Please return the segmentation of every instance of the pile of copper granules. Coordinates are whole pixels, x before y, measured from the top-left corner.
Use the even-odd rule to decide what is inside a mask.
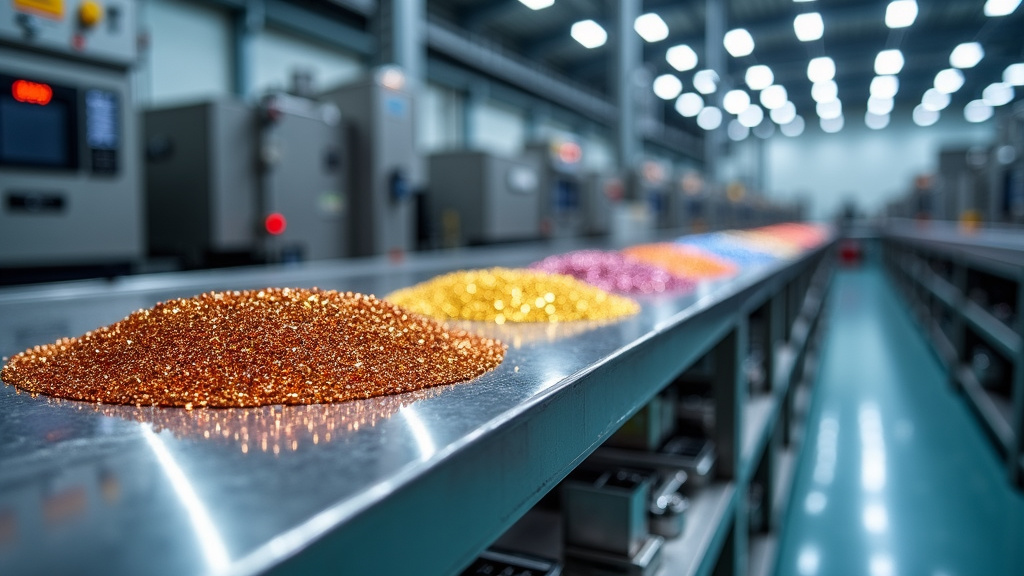
[[[501,324],[508,322],[551,322],[585,320],[602,320],[631,315],[639,312],[639,305],[630,299],[614,295],[580,281],[570,276],[523,269],[493,268],[453,272],[390,294],[387,299],[414,312],[438,318],[494,322]]]
[[[263,290],[206,293],[192,298],[173,300],[134,313],[119,322],[88,333],[22,352],[9,360],[0,375],[5,382],[31,392],[99,403],[196,407],[245,407],[275,404],[305,404],[335,402],[398,393],[467,380],[493,369],[503,361],[505,349],[502,343],[411,314],[392,304],[367,295],[318,290],[270,288]]]

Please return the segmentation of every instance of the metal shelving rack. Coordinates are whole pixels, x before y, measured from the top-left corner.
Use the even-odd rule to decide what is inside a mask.
[[[936,354],[948,372],[952,386],[963,393],[999,452],[1004,456],[1009,480],[1019,487],[1024,485],[1024,330],[1024,235],[1019,231],[960,233],[954,228],[940,224],[925,228],[903,227],[901,232],[892,227],[884,234],[884,258],[887,271],[910,306],[919,325],[927,334]]]
[[[685,532],[665,545],[663,574],[766,574],[771,572],[802,433],[801,406],[806,404],[819,321],[832,272],[831,241],[796,258],[702,285],[689,296],[647,298],[638,317],[564,334],[536,334],[521,326],[497,335],[512,344],[503,366],[471,383],[424,393],[332,405],[211,412],[125,407],[96,407],[17,394],[8,386],[0,389],[0,520],[14,522],[14,546],[0,538],[0,572],[55,572],[100,567],[111,573],[305,574],[326,572],[456,574],[498,538],[672,380],[706,354],[715,355],[717,473],[711,484],[694,494]],[[178,274],[0,292],[0,354],[7,355],[61,334],[78,334],[160,300],[210,290],[285,285],[310,285],[380,294],[458,268],[525,265],[550,253],[552,246],[467,250],[452,254],[414,256],[399,264],[382,259],[286,268]],[[768,391],[752,394],[743,370],[753,325],[775,346],[767,358]],[[766,518],[762,532],[750,534],[746,495],[754,479],[764,485]],[[70,533],[79,548],[78,554],[47,554]],[[81,485],[85,504],[68,509],[68,486]],[[55,525],[48,524],[55,502],[65,504]]]

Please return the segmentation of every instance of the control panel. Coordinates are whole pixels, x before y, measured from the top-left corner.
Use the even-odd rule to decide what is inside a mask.
[[[136,43],[135,2],[127,0],[6,0],[0,3],[0,42],[107,64],[129,65],[135,61],[137,50]]]

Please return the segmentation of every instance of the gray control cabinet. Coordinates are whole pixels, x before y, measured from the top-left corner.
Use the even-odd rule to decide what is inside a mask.
[[[132,264],[142,259],[144,251],[143,209],[140,182],[137,133],[129,68],[135,57],[135,3],[125,0],[107,1],[96,19],[83,22],[68,2],[0,2],[0,218],[0,269]]]
[[[611,232],[613,207],[621,203],[624,196],[624,183],[620,177],[601,172],[590,172],[585,176],[583,201],[585,218],[585,233],[591,235],[606,235]]]
[[[560,237],[574,237],[583,235],[585,231],[585,219],[583,202],[584,182],[582,171],[582,153],[579,144],[571,140],[553,140],[529,144],[526,148],[526,156],[540,167],[541,228],[545,236]]]
[[[438,230],[442,246],[492,243],[540,238],[540,200],[538,186],[538,170],[535,164],[523,159],[508,158],[481,151],[454,151],[435,154],[429,157],[429,200],[434,228]]]
[[[413,100],[401,71],[391,66],[374,70],[364,79],[331,90],[323,94],[322,101],[336,104],[345,120],[346,145],[349,151],[348,177],[350,220],[351,224],[350,251],[353,256],[405,253],[413,247],[414,202],[412,197],[417,158],[415,147]]]
[[[248,257],[254,252],[258,229],[257,122],[251,107],[239,101],[224,99],[182,106],[146,111],[144,118],[146,158],[146,183],[149,249],[154,255],[177,255],[187,267],[202,267],[215,255],[238,254]]]
[[[198,267],[224,262],[273,262],[340,258],[347,255],[344,183],[345,162],[338,109],[286,94],[271,95],[255,107],[229,98],[146,112],[145,119],[149,237],[150,249],[154,254],[178,256],[187,267]],[[272,214],[283,219],[283,229],[269,230],[266,219]]]

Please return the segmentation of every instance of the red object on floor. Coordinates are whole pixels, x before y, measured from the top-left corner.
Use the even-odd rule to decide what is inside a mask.
[[[840,243],[839,253],[840,261],[842,265],[851,267],[860,265],[863,257],[863,253],[860,243],[855,240],[846,239]]]

